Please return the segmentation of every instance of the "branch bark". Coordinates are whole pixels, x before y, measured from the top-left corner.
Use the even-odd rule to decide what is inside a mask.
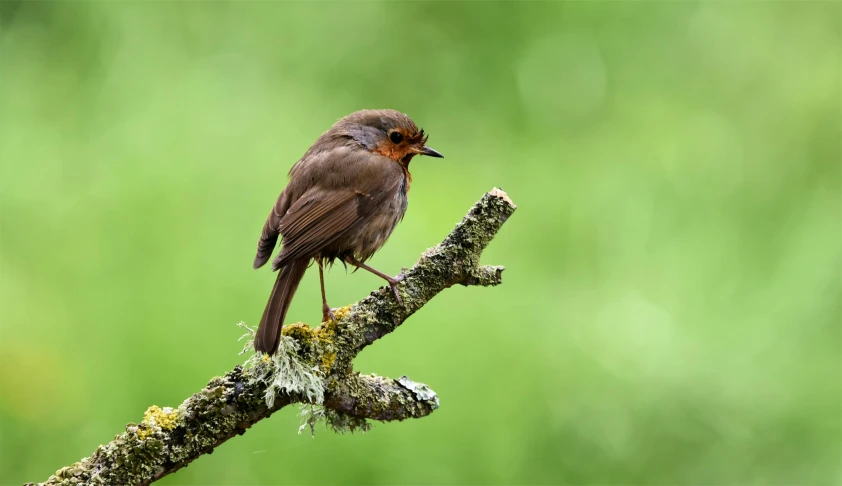
[[[366,419],[390,421],[427,416],[440,405],[436,394],[425,385],[403,377],[398,380],[353,372],[352,361],[365,347],[394,330],[438,293],[456,284],[467,286],[493,286],[501,283],[502,266],[483,266],[479,264],[482,252],[516,207],[503,191],[494,188],[472,207],[466,216],[439,245],[424,252],[414,266],[405,272],[399,290],[404,306],[397,304],[389,288],[382,287],[357,303],[336,311],[337,321],[324,323],[315,329],[301,323],[284,326],[283,334],[294,341],[294,357],[314,369],[323,381],[323,401],[308,423],[312,427],[316,418],[324,418],[338,430],[367,428]],[[313,403],[302,393],[279,393],[267,401],[267,384],[256,377],[260,370],[238,366],[223,376],[213,378],[204,389],[184,401],[177,409],[150,407],[139,424],[128,423],[126,430],[82,460],[59,470],[45,482],[36,484],[57,485],[99,484],[146,485],[176,471],[234,436],[243,434],[252,425],[291,403]]]

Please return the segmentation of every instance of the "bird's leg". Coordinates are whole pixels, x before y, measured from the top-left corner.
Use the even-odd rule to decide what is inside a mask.
[[[361,262],[350,256],[345,258],[346,262],[352,265],[366,270],[386,280],[392,290],[397,301],[400,305],[404,305],[397,289],[397,285],[404,279],[404,275],[400,274],[396,277],[392,277],[369,266]]]
[[[323,265],[321,260],[317,260],[318,265],[319,269],[320,285],[322,298],[323,312],[323,317],[322,322],[327,322],[331,320],[335,322],[335,317],[331,309],[327,303],[326,298],[324,281],[323,272]]]

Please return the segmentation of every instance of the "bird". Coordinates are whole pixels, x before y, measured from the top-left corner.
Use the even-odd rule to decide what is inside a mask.
[[[324,269],[337,262],[366,270],[386,280],[397,302],[403,305],[397,287],[403,274],[394,277],[368,266],[365,262],[384,245],[407,210],[409,189],[412,179],[409,169],[410,161],[417,155],[443,158],[442,154],[426,145],[428,137],[405,113],[389,109],[356,111],[340,119],[321,135],[289,171],[287,183],[272,208],[261,231],[253,266],[257,270],[270,259],[280,237],[282,247],[272,262],[271,268],[278,273],[254,338],[254,350],[259,353],[273,355],[278,351],[283,323],[295,292],[308,267],[315,261],[319,269],[323,321],[336,320],[325,295]]]

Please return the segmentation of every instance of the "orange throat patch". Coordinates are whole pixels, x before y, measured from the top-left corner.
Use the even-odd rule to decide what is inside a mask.
[[[406,186],[405,193],[408,193],[412,178],[408,168],[408,164],[403,161],[405,157],[413,152],[406,147],[397,146],[389,144],[384,145],[386,146],[379,146],[372,150],[373,152],[391,159],[400,165],[404,172],[406,177]]]

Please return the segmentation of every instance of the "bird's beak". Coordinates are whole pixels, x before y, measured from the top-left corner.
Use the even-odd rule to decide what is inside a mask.
[[[424,155],[439,158],[445,158],[442,154],[435,150],[429,147],[425,146],[423,146],[419,153],[420,155]]]

